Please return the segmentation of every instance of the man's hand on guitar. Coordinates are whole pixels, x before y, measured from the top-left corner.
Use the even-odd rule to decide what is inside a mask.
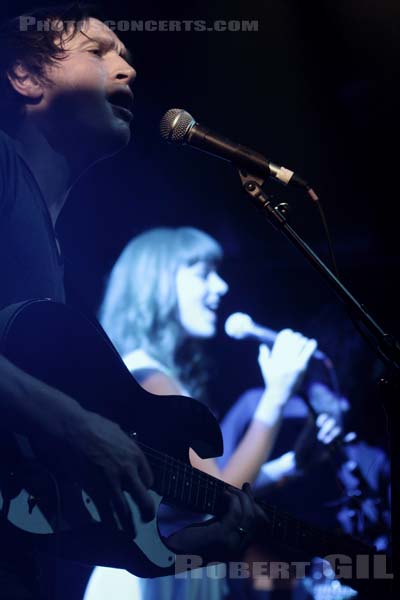
[[[128,492],[136,503],[144,521],[149,521],[155,516],[155,509],[153,500],[148,491],[153,482],[153,476],[146,458],[136,443],[115,423],[93,412],[85,411],[85,416],[80,422],[68,432],[66,440],[67,451],[72,451],[72,467],[83,488],[92,495],[97,507],[103,506],[110,516],[114,510],[124,530],[134,535],[135,531],[131,513],[124,492]],[[71,454],[67,456],[70,462]]]
[[[171,535],[167,541],[168,546],[178,554],[188,554],[199,555],[203,558],[204,564],[208,562],[232,560],[238,559],[249,544],[268,522],[264,512],[256,503],[249,484],[244,484],[242,491],[232,487],[226,492],[227,504],[227,509],[224,515],[219,519],[210,519],[202,523],[189,526]]]
[[[121,525],[132,534],[134,530],[131,514],[123,490],[128,491],[136,503],[144,520],[152,520],[155,511],[153,500],[147,490],[152,485],[153,477],[148,462],[135,442],[115,423],[93,412],[88,411],[69,395],[58,389],[54,388],[24,372],[0,354],[0,403],[5,426],[22,434],[44,446],[45,456],[56,468],[59,464],[72,480],[78,480],[84,490],[92,496],[95,504],[104,507],[105,517],[115,522],[112,516],[114,510]]]

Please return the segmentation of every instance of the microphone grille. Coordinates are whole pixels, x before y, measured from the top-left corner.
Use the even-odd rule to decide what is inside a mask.
[[[237,339],[242,339],[248,335],[251,330],[253,321],[250,316],[244,313],[236,312],[238,313],[234,313],[228,317],[225,323],[225,333],[230,337]]]
[[[160,124],[160,131],[161,137],[167,141],[178,143],[183,143],[186,135],[195,122],[194,118],[189,113],[182,109],[173,108],[168,110],[161,119]]]

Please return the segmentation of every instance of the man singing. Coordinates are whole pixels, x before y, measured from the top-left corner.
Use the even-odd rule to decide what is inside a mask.
[[[102,21],[90,16],[78,5],[36,10],[2,25],[0,37],[0,308],[31,298],[50,298],[61,303],[65,301],[62,254],[55,231],[57,220],[72,188],[82,174],[95,163],[120,151],[129,143],[133,96],[131,88],[136,76],[123,43]],[[116,424],[97,414],[86,410],[75,400],[29,376],[0,355],[0,414],[3,429],[48,441],[54,453],[69,457],[68,467],[83,487],[99,480],[110,504],[126,529],[132,531],[133,526],[124,492],[128,492],[136,502],[144,520],[154,517],[154,508],[148,490],[152,483],[152,473],[141,450]],[[208,559],[215,559],[215,547],[225,559],[242,543],[240,531],[254,529],[260,516],[249,491],[231,494],[229,510],[219,522],[180,531],[167,541],[175,551],[203,555]],[[0,520],[0,598],[40,598],[40,580],[37,576],[34,550],[30,543],[21,540],[5,521]],[[38,21],[49,23],[49,27],[38,26]]]

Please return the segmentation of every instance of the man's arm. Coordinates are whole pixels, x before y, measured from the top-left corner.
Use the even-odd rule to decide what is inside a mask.
[[[47,440],[55,453],[68,457],[66,464],[73,476],[85,486],[95,487],[105,497],[116,512],[121,522],[129,531],[133,531],[133,524],[130,511],[122,490],[128,491],[136,502],[145,521],[154,517],[154,504],[147,490],[152,485],[152,474],[144,455],[138,447],[118,425],[95,413],[86,410],[74,399],[27,374],[0,355],[0,411],[2,425],[5,429],[26,435],[32,440],[36,439]]]
[[[68,427],[72,425],[80,419],[86,418],[85,411],[78,402],[25,373],[0,354],[0,401],[2,424],[7,429],[30,436],[41,435],[51,435],[56,438],[67,434]]]
[[[27,374],[0,355],[0,412],[4,428],[27,435],[32,439],[45,436],[52,444],[56,452],[68,453],[68,463],[74,474],[91,484],[93,474],[100,475],[110,501],[124,526],[134,534],[129,510],[122,489],[127,490],[138,504],[144,519],[151,519],[154,515],[154,506],[147,489],[152,484],[152,475],[145,459],[137,445],[114,423],[96,414],[86,410],[72,398]],[[233,490],[228,494],[227,511],[219,520],[214,519],[196,526],[188,527],[174,534],[167,540],[174,552],[199,555],[204,562],[226,560],[240,552],[250,541],[262,523],[266,522],[262,511],[256,505],[248,485],[243,491]],[[128,480],[128,485],[122,483]]]

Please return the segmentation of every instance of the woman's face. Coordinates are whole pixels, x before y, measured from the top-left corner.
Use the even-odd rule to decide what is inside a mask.
[[[221,298],[228,290],[228,285],[217,273],[215,265],[207,261],[202,260],[190,265],[179,266],[176,276],[176,287],[179,319],[182,326],[189,336],[203,338],[215,336],[217,319],[216,313]]]

